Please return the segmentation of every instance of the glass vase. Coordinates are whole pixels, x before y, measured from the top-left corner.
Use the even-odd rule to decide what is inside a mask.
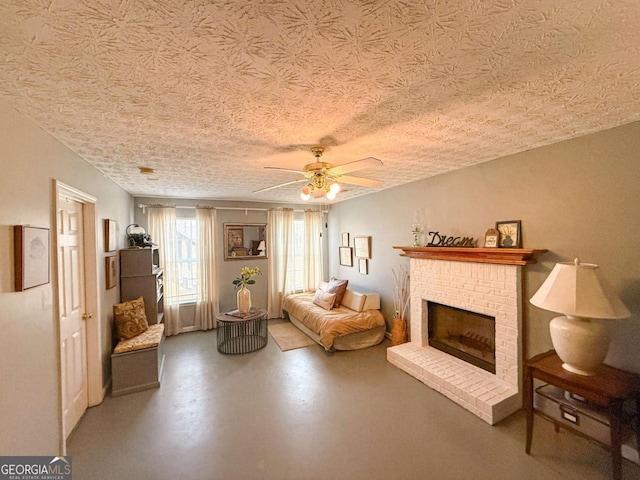
[[[239,312],[243,314],[248,313],[251,309],[251,294],[249,290],[244,285],[237,291],[237,308]]]

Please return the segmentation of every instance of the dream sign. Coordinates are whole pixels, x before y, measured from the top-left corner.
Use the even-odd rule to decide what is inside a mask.
[[[474,247],[475,243],[475,239],[472,237],[449,236],[441,234],[438,232],[428,232],[430,239],[427,246],[434,247]]]

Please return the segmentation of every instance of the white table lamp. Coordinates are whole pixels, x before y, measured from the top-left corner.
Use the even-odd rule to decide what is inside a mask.
[[[558,262],[545,281],[530,300],[533,305],[543,309],[564,314],[550,321],[550,331],[552,342],[557,354],[564,363],[562,368],[577,374],[590,376],[595,375],[596,369],[605,359],[609,346],[609,337],[603,324],[590,319],[620,319],[630,317],[630,312],[606,281],[598,275],[598,265],[582,263],[576,258],[574,262]]]
[[[257,249],[259,253],[260,256],[264,256],[265,255],[266,247],[265,242],[263,239],[259,244]]]

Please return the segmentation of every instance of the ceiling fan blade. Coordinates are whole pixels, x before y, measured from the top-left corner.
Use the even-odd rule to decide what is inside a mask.
[[[298,180],[287,182],[272,186],[257,190],[252,193],[259,193],[274,189],[293,184],[307,181],[307,178],[303,178]]]
[[[364,178],[358,177],[341,175],[337,180],[338,183],[342,183],[360,186],[369,187],[378,187],[383,184],[381,181]]]
[[[343,175],[343,174],[367,168],[377,167],[383,165],[382,161],[376,158],[372,157],[368,157],[363,159],[350,162],[340,165],[333,167],[330,171],[332,174]]]
[[[282,167],[265,166],[264,168],[267,169],[272,169],[277,170],[290,172],[297,173],[302,175],[306,175],[305,171],[290,169]]]

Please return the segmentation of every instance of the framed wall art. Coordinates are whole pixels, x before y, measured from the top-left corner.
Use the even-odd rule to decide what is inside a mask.
[[[225,225],[225,235],[224,239],[225,243],[225,259],[229,258],[234,257],[238,254],[238,249],[244,249],[244,230],[242,226],[236,225]]]
[[[358,236],[354,238],[355,257],[360,258],[371,259],[371,236]]]
[[[366,259],[358,259],[358,269],[360,274],[368,275],[368,260]]]
[[[110,289],[118,285],[118,270],[117,255],[106,257],[106,288]]]
[[[496,228],[499,232],[499,248],[521,248],[521,220],[512,220],[510,221],[502,221],[496,222]]]
[[[115,220],[105,219],[104,222],[105,245],[104,246],[105,252],[111,252],[117,250],[117,224]]]
[[[349,233],[347,232],[345,232],[341,234],[341,246],[349,246]]]
[[[16,291],[22,291],[31,288],[49,283],[50,268],[50,250],[49,229],[19,225],[14,226],[14,243],[15,277],[14,285]]]
[[[353,266],[352,248],[350,247],[341,247],[343,246],[339,247],[339,257],[340,265],[345,266]]]

